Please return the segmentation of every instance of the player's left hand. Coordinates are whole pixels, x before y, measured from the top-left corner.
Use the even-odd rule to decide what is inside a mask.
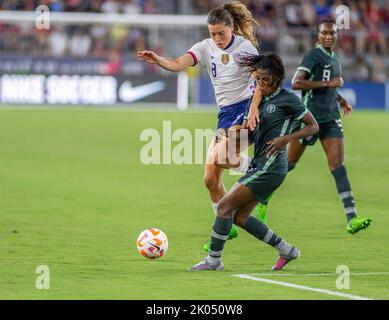
[[[268,157],[270,157],[275,154],[282,150],[289,142],[289,137],[287,136],[283,136],[281,137],[277,137],[268,142],[267,141],[268,146],[266,152]]]
[[[352,113],[353,109],[352,105],[344,99],[339,102],[339,103],[342,109],[343,109],[344,115],[345,116],[350,115]]]

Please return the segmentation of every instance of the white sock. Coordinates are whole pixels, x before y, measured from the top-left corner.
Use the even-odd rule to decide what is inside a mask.
[[[211,201],[211,205],[213,209],[215,215],[217,215],[217,211],[220,201],[215,203]],[[225,194],[227,193],[227,190],[222,181],[220,181],[220,182]]]
[[[239,156],[241,157],[240,166],[237,168],[230,168],[234,171],[238,173],[241,173],[245,174],[247,172],[252,159],[248,156],[243,155]]]
[[[213,265],[218,264],[221,259],[220,257],[212,257],[208,255],[206,258],[206,260],[207,260],[209,264]]]
[[[214,203],[215,202],[211,202],[211,205],[213,209],[215,215],[217,215],[217,210],[220,202]]]
[[[294,246],[292,246],[284,240],[282,240],[275,248],[278,250],[280,255],[283,256],[287,256],[290,252],[293,247]]]

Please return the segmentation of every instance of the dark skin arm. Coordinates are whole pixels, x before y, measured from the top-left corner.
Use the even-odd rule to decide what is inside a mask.
[[[319,127],[315,119],[309,111],[301,120],[305,125],[303,128],[291,134],[280,137],[275,138],[266,143],[269,145],[267,149],[267,156],[269,157],[275,154],[283,149],[289,142],[303,138],[308,136],[313,135],[319,131]]]
[[[338,99],[340,107],[343,109],[344,115],[345,116],[346,116],[352,113],[353,109],[352,105],[345,99],[339,94],[338,95]]]
[[[322,88],[333,88],[342,87],[344,83],[341,77],[334,78],[329,81],[319,81],[307,80],[308,75],[307,71],[302,70],[298,70],[294,76],[292,80],[292,86],[293,90],[306,90]],[[350,115],[353,110],[352,105],[339,94],[338,93],[338,100],[340,105],[344,112],[344,115]]]
[[[308,80],[306,79],[308,75],[307,71],[302,70],[298,70],[294,76],[292,80],[292,86],[293,90],[306,90],[322,88],[333,88],[342,87],[344,82],[342,78],[341,77],[337,77],[328,81],[318,81]]]
[[[246,129],[249,128],[253,132],[256,126],[256,125],[259,121],[259,106],[261,102],[263,96],[259,86],[257,86],[254,93],[249,109],[249,112],[247,118],[248,119],[243,122],[242,128]]]

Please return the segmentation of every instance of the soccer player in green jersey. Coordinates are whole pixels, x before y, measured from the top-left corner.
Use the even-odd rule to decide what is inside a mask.
[[[239,226],[260,240],[274,247],[278,251],[279,256],[272,270],[280,270],[289,262],[297,258],[300,254],[300,250],[288,243],[276,234],[260,221],[250,214],[255,206],[269,197],[282,183],[287,173],[287,162],[286,146],[289,142],[318,133],[318,126],[313,116],[296,95],[282,88],[282,83],[285,76],[284,66],[280,57],[273,53],[260,55],[246,55],[238,58],[237,63],[247,68],[250,73],[254,76],[263,95],[259,108],[261,121],[254,131],[250,132],[249,141],[255,143],[254,157],[250,164],[249,170],[232,188],[222,199],[218,208],[211,236],[210,249],[206,258],[199,263],[191,267],[191,270],[223,270],[224,266],[221,260],[222,251],[233,223]],[[305,126],[291,133],[293,120],[303,122]],[[248,130],[241,130],[242,133]]]
[[[338,56],[333,50],[337,40],[337,27],[335,21],[327,19],[319,23],[318,44],[305,55],[301,64],[292,80],[292,89],[297,90],[302,90],[302,100],[304,104],[312,113],[319,124],[320,129],[318,133],[297,141],[291,142],[288,148],[288,172],[294,168],[305,150],[306,146],[313,145],[319,138],[327,157],[329,168],[335,180],[338,193],[343,203],[347,221],[347,233],[354,234],[367,227],[372,223],[372,218],[357,216],[354,197],[344,163],[344,151],[342,122],[340,118],[339,104],[346,116],[352,112],[352,106],[339,94],[338,89],[343,86],[342,71]],[[266,201],[258,214],[264,215],[266,208]],[[252,122],[255,117],[251,117],[250,123],[252,127],[256,125]]]

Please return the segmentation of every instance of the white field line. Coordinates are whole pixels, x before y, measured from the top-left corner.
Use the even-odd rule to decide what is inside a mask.
[[[248,275],[243,274],[240,274],[236,275],[232,275],[232,276],[245,279],[261,282],[278,285],[282,286],[289,287],[301,290],[316,292],[318,293],[346,298],[354,300],[372,300],[372,299],[365,297],[348,294],[343,293],[336,291],[329,290],[325,289],[315,288],[307,286],[298,285],[286,282],[277,281],[263,278],[256,277]]]
[[[328,276],[339,276],[339,274],[337,273],[321,273],[303,274],[283,273],[254,273],[248,275],[257,276],[273,276],[277,277],[278,276],[282,277],[285,276],[303,277],[307,277]],[[368,276],[385,275],[389,275],[389,272],[355,272],[353,273],[349,273],[350,276]]]

